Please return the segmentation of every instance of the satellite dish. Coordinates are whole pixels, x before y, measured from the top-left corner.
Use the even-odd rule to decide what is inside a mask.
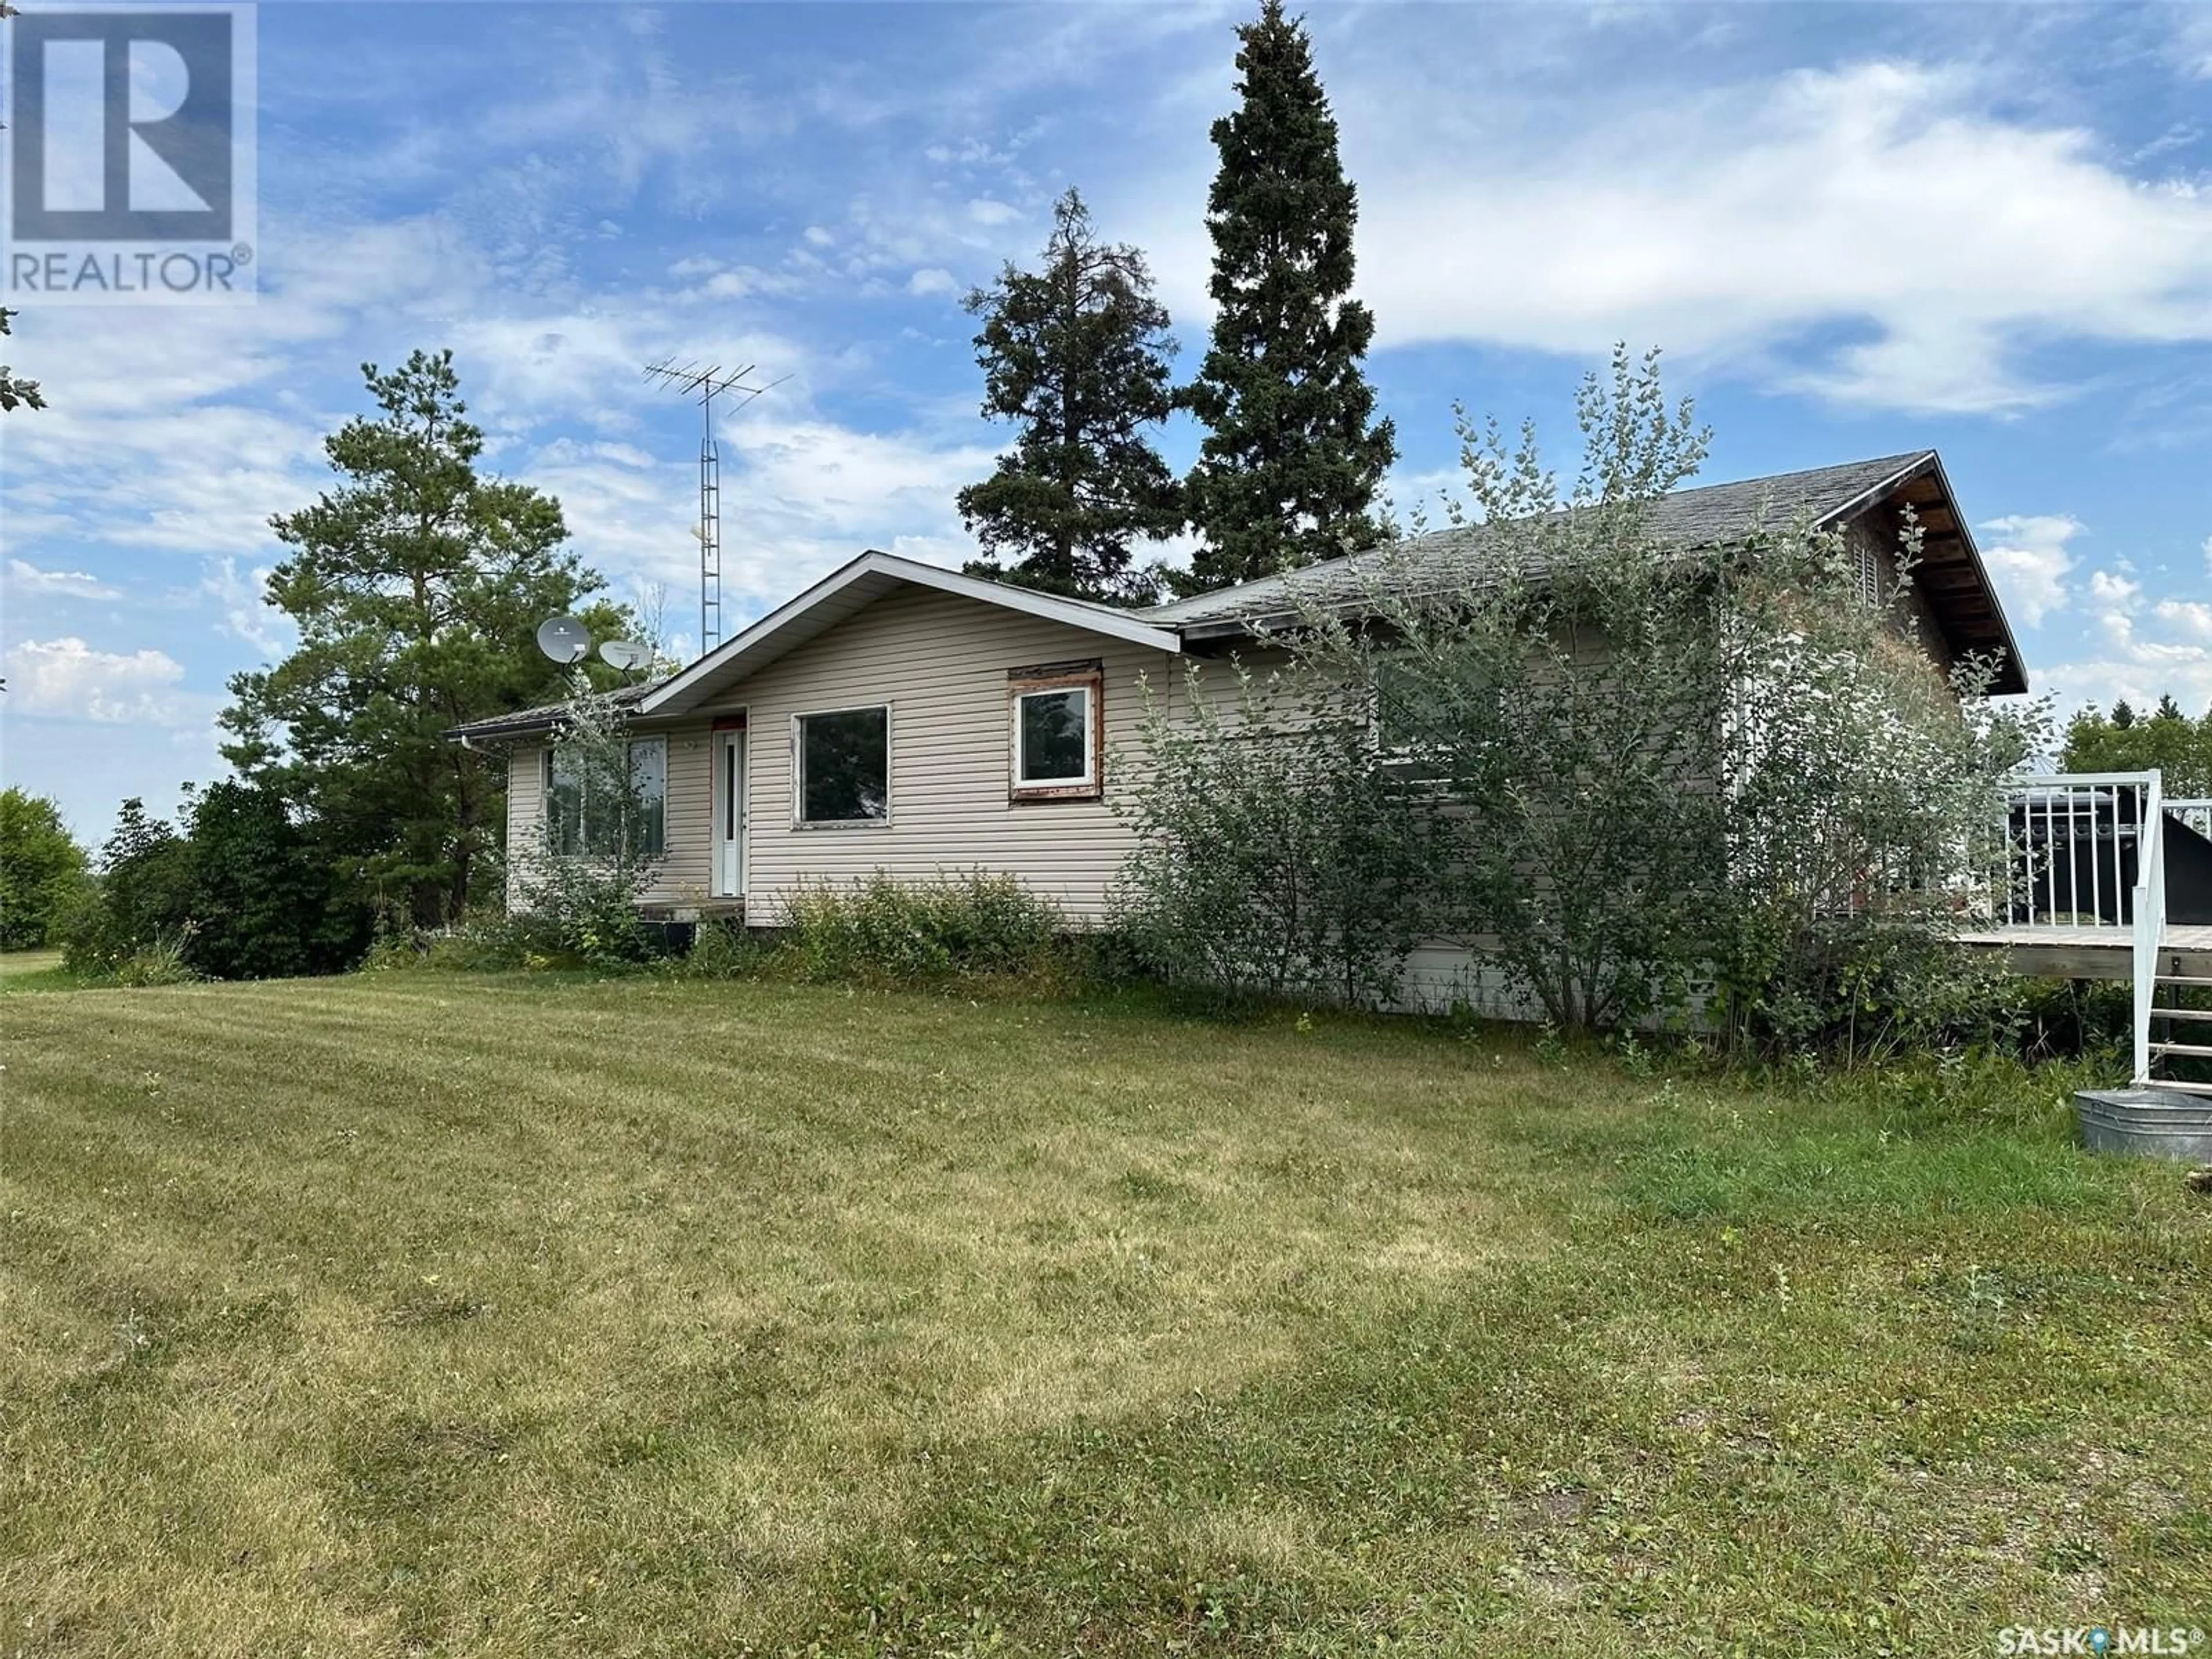
[[[650,645],[635,641],[611,640],[599,644],[599,653],[603,660],[619,670],[630,671],[648,665],[653,659],[653,649]]]
[[[571,665],[581,661],[590,652],[591,642],[586,626],[577,617],[564,615],[553,617],[542,623],[537,630],[536,638],[539,649],[550,659],[563,665]]]

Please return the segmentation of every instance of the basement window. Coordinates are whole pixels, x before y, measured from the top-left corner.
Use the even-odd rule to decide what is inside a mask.
[[[890,707],[881,705],[802,714],[793,717],[794,823],[799,827],[866,826],[890,821]]]
[[[1103,745],[1103,665],[1094,661],[1018,669],[1010,672],[1010,798],[1016,801],[1097,799],[1101,793]]]

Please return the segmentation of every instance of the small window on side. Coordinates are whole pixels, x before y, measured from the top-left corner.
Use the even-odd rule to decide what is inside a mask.
[[[1079,664],[1054,670],[1021,670],[1010,676],[1010,798],[1015,800],[1095,799],[1101,794],[1102,736],[1102,672],[1097,664]]]

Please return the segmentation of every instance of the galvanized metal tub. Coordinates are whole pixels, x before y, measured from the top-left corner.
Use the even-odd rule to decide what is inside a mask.
[[[2075,1099],[2084,1141],[2090,1151],[2142,1156],[2158,1156],[2212,1164],[2212,1097],[2152,1087],[2076,1091]]]

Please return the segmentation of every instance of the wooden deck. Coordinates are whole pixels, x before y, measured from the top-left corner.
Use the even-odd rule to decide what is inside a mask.
[[[2131,980],[2133,932],[2124,927],[2037,926],[2000,927],[1960,933],[1960,942],[1975,947],[2005,950],[2015,971],[2033,975],[2069,978]],[[2161,935],[2160,969],[2166,972],[2212,975],[2212,926],[2167,926]]]

